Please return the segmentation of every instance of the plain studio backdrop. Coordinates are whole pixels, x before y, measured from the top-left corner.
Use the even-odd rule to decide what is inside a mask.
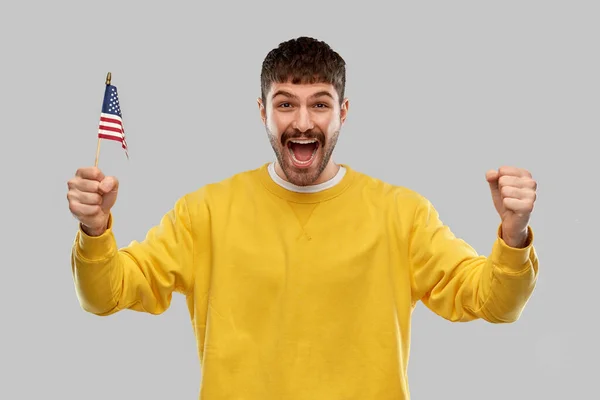
[[[183,296],[175,295],[170,309],[160,317],[125,311],[104,319],[84,312],[78,304],[71,275],[70,250],[78,224],[68,211],[66,183],[78,167],[94,165],[96,133],[106,74],[112,71],[112,83],[118,87],[131,158],[128,162],[118,142],[102,141],[99,166],[107,174],[119,176],[121,187],[114,213],[118,246],[141,239],[182,194],[275,159],[257,109],[261,63],[267,52],[289,38],[305,35],[325,40],[347,60],[349,113],[334,159],[380,179],[419,191],[435,204],[444,222],[482,254],[489,254],[499,221],[484,176],[487,169],[510,165],[529,169],[540,185],[532,222],[541,266],[538,287],[517,324],[449,323],[419,304],[414,314],[409,376],[413,399],[539,399],[590,398],[597,391],[598,329],[598,137],[600,100],[599,11],[597,1],[567,1],[277,2],[35,2],[3,3],[0,13],[2,101],[2,245],[0,357],[2,399],[196,399],[201,376],[194,338]]]

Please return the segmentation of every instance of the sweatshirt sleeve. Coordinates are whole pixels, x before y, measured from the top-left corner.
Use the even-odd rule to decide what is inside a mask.
[[[105,316],[127,309],[155,314],[160,314],[169,308],[173,291],[184,293],[191,291],[194,280],[194,241],[186,198],[182,197],[169,212],[164,215],[159,224],[151,228],[142,242],[134,241],[125,247],[118,250],[112,228],[113,220],[112,213],[109,219],[108,228],[102,235],[94,237],[88,235],[82,230],[80,225],[73,244],[71,255],[72,272],[78,299],[83,309],[94,314]]]
[[[442,223],[437,212],[428,200],[423,199],[418,206],[415,213],[409,253],[411,262],[413,301],[420,300],[432,311],[448,320],[465,322],[479,318],[492,323],[508,323],[517,321],[533,292],[538,274],[538,259],[533,244],[533,230],[528,226],[528,239],[525,248],[514,248],[507,245],[501,238],[501,227],[498,228],[491,252],[487,257],[479,254],[463,240],[456,237],[447,226]]]

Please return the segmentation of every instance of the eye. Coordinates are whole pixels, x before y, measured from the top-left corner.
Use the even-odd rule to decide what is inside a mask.
[[[279,108],[290,108],[285,106],[290,106],[291,108],[291,104],[287,102],[283,102],[285,103],[280,103],[279,106]]]
[[[315,106],[318,108],[327,108],[328,106],[327,104],[323,103],[317,103]]]

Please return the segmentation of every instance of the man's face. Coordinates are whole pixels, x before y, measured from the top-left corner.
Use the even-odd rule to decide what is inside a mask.
[[[348,101],[344,100],[341,106],[338,95],[333,85],[324,83],[308,84],[274,83],[266,97],[266,104],[262,104],[261,98],[258,100],[262,119],[267,131],[268,136],[280,166],[288,181],[294,184],[301,186],[316,184],[330,178],[326,173],[322,175],[323,171],[330,171],[335,167],[331,158],[342,125],[346,117]]]

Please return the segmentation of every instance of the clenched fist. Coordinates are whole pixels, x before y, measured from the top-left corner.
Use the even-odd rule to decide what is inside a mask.
[[[511,167],[502,167],[498,170],[491,170],[486,173],[486,179],[489,183],[495,208],[500,216],[502,223],[502,235],[503,239],[509,246],[516,247],[523,247],[527,239],[528,227],[530,216],[533,210],[536,197],[537,182],[533,179],[531,173],[523,169]]]
[[[78,169],[74,177],[68,181],[68,189],[67,197],[71,213],[81,222],[83,231],[90,236],[99,236],[106,230],[111,209],[117,200],[118,180],[114,177],[105,177],[103,173],[96,167],[88,167]]]

